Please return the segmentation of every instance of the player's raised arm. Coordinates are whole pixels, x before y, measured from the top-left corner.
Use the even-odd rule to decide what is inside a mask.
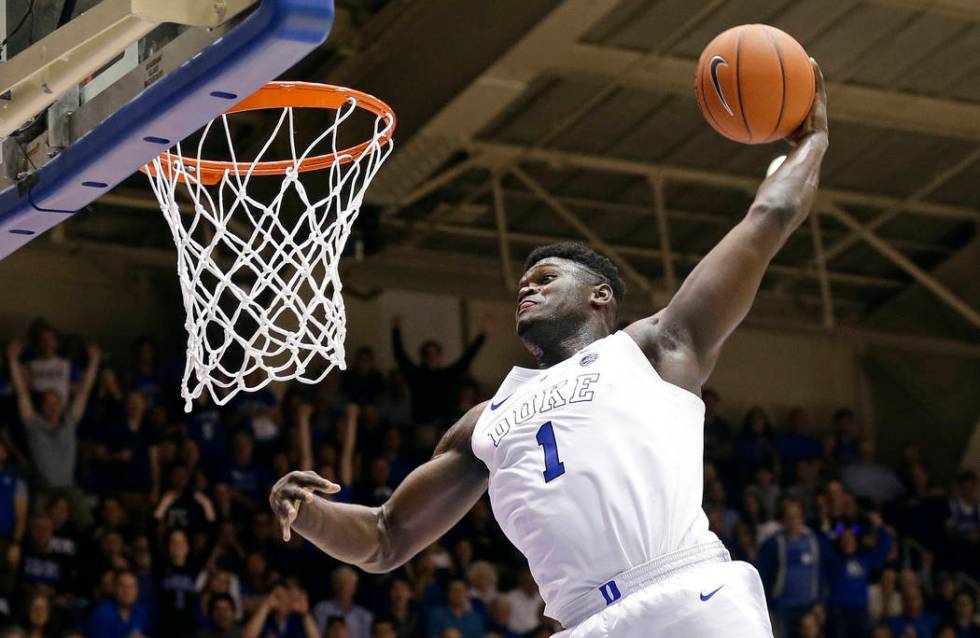
[[[471,435],[485,403],[473,408],[444,435],[430,460],[413,471],[399,486],[388,501],[377,508],[333,502],[313,496],[311,492],[336,493],[341,488],[311,472],[293,472],[280,479],[272,489],[270,502],[283,527],[284,537],[288,538],[290,528],[333,557],[371,572],[387,572],[401,565],[446,532],[466,514],[487,489],[488,469],[471,451]]]
[[[816,198],[821,164],[828,146],[828,129],[825,88],[817,62],[813,62],[816,78],[816,98],[810,114],[791,140],[796,145],[781,167],[763,181],[746,215],[700,262],[686,279],[669,304],[658,314],[629,326],[628,331],[652,359],[664,357],[664,346],[671,351],[681,351],[681,358],[686,358],[681,385],[690,389],[699,388],[711,373],[723,343],[745,317],[752,305],[767,267],[790,235],[806,218]]]

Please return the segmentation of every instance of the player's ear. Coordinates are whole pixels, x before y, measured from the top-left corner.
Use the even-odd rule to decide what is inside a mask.
[[[597,306],[606,306],[614,301],[614,295],[611,286],[607,283],[600,283],[592,287],[592,293],[591,302]]]

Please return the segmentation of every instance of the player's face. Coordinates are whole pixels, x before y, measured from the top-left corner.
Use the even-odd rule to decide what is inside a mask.
[[[587,281],[578,265],[568,260],[553,257],[541,260],[527,270],[519,282],[516,315],[518,335],[523,335],[537,325],[584,319],[587,315],[592,287]]]

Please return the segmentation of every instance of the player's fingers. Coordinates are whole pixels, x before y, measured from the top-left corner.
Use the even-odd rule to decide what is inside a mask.
[[[316,488],[316,491],[321,492],[325,494],[335,494],[341,490],[341,486],[337,484],[327,482],[330,484],[326,487]]]
[[[300,472],[293,472],[288,475],[289,482],[306,487],[312,487],[325,490],[329,489],[336,484],[325,479],[314,472],[310,471],[304,471]]]
[[[314,498],[313,493],[311,488],[302,487],[294,485],[286,485],[281,487],[278,493],[278,497],[282,499],[294,502],[310,502]]]
[[[825,96],[826,93],[825,88],[825,81],[819,63],[811,56],[810,61],[813,67],[815,78],[815,84],[816,94],[819,96]]]
[[[291,511],[295,516],[295,509],[289,501],[282,500],[277,510],[277,514],[282,532],[283,541],[289,542],[291,535],[290,527],[292,522],[290,516]]]
[[[814,128],[826,131],[828,128],[827,105],[827,95],[825,83],[821,68],[814,58],[810,58],[812,64],[814,69],[816,84],[816,97],[812,114],[814,121]]]

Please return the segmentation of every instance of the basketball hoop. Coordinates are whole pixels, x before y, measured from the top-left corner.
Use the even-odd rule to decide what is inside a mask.
[[[305,383],[319,383],[334,367],[345,369],[346,318],[338,265],[368,185],[392,150],[395,115],[389,106],[374,97],[352,89],[302,82],[272,82],[203,128],[195,156],[185,155],[180,143],[141,169],[147,176],[172,231],[178,254],[177,265],[186,314],[187,356],[181,393],[187,412],[205,389],[217,404],[224,404],[240,391],[255,391],[274,381],[298,380]],[[227,116],[238,112],[281,109],[277,124],[253,160],[238,160]],[[297,148],[293,109],[297,108],[333,110],[325,130],[306,146]],[[342,124],[360,108],[374,116],[373,131],[365,142],[339,150],[338,135]],[[213,128],[221,128],[230,160],[220,161],[201,157]],[[289,160],[264,159],[281,131],[288,130]],[[303,176],[314,171],[325,171],[323,178],[303,184]],[[253,180],[256,176],[281,176],[281,182],[271,187],[268,179]],[[332,151],[313,156],[314,147],[326,144]],[[316,186],[326,191],[316,198],[311,192]]]

